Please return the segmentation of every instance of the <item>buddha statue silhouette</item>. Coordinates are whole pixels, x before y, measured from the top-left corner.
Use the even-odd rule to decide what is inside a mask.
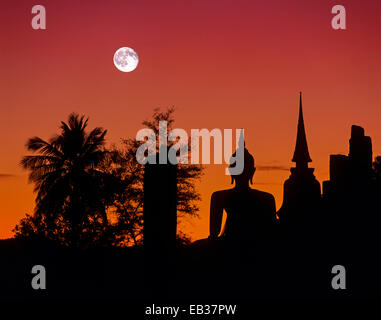
[[[219,237],[230,242],[250,242],[256,239],[266,237],[276,222],[276,211],[274,198],[271,194],[256,190],[251,188],[249,183],[253,184],[253,177],[256,171],[254,158],[245,147],[244,152],[244,167],[243,172],[239,175],[231,175],[231,183],[236,185],[231,189],[218,191],[212,193],[210,211],[210,234],[209,238],[214,239]],[[224,209],[227,215],[224,231],[220,234],[223,212]],[[235,167],[234,161],[229,168]]]
[[[195,242],[199,245],[205,244],[205,242],[217,242],[221,244],[243,247],[248,247],[260,239],[266,239],[272,236],[274,227],[276,224],[276,210],[274,197],[271,194],[250,188],[250,184],[253,184],[253,177],[256,170],[254,158],[244,147],[244,165],[243,172],[238,175],[231,175],[231,183],[235,184],[233,188],[214,192],[211,197],[210,214],[210,233],[209,238]],[[224,209],[227,215],[226,221],[222,233],[221,228]],[[228,169],[235,167],[235,162],[232,162]],[[236,152],[231,158],[235,159]]]

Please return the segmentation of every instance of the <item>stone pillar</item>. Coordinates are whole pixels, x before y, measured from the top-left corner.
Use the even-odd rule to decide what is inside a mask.
[[[151,248],[169,248],[174,247],[176,243],[177,225],[177,166],[170,164],[146,164],[144,175],[144,208],[143,212],[144,224],[143,235],[144,233],[144,246]]]

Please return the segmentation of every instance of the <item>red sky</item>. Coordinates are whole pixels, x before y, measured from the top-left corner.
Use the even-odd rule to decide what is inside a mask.
[[[0,143],[1,147],[0,170],[0,238],[10,237],[12,228],[25,214],[33,212],[34,196],[26,174],[19,165],[22,156],[26,154],[24,144],[29,137],[37,135],[45,139],[56,133],[60,122],[73,111],[90,116],[90,127],[101,126],[108,129],[108,143],[118,143],[122,137],[133,137],[141,127],[141,121],[149,117],[155,107],[176,106],[176,125],[190,132],[190,128],[245,128],[246,144],[259,167],[289,168],[296,136],[298,92],[303,91],[304,115],[310,152],[317,177],[321,182],[328,178],[329,153],[348,153],[350,124],[360,124],[372,138],[374,154],[381,154],[380,104],[381,98],[380,81],[381,61],[380,24],[381,1],[375,0],[333,2],[324,0],[256,1],[126,1],[19,1],[4,0],[0,10]],[[202,197],[200,218],[183,223],[183,229],[196,239],[208,235],[209,198],[213,191],[229,187],[230,179],[224,175],[224,166],[208,166],[199,187]],[[255,187],[273,193],[279,207],[282,200],[282,184],[289,174],[288,170],[262,170],[258,169],[255,178]],[[112,60],[114,52],[122,46],[132,47],[139,54],[140,64],[132,73],[122,73],[115,68]],[[36,4],[45,5],[47,12],[47,30],[36,31],[31,28],[31,8]],[[347,30],[336,31],[331,28],[331,8],[336,4],[344,5],[347,12]]]

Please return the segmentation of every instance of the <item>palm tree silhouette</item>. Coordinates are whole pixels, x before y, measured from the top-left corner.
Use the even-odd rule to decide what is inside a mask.
[[[106,227],[108,223],[106,211],[107,202],[112,196],[112,190],[111,185],[115,182],[113,177],[99,170],[100,166],[107,156],[107,152],[104,147],[107,130],[97,127],[87,133],[86,129],[89,119],[72,112],[69,116],[67,123],[61,122],[61,133],[46,141],[38,137],[30,138],[25,145],[29,151],[38,152],[38,154],[23,157],[21,164],[24,169],[30,170],[29,181],[35,183],[36,201],[35,215],[43,217],[49,227],[53,228],[63,221],[67,221],[67,243],[73,246],[78,246],[83,231],[88,229],[95,221],[101,221],[101,226]]]

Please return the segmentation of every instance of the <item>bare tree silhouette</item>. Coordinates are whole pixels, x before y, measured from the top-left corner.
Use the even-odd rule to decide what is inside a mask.
[[[142,243],[143,212],[143,181],[144,167],[137,162],[136,157],[137,148],[143,143],[133,138],[122,140],[122,147],[114,147],[111,153],[113,158],[105,165],[105,169],[111,174],[117,177],[124,182],[125,189],[116,198],[114,204],[113,211],[117,219],[115,234],[117,239],[117,245],[138,245]],[[197,217],[199,209],[197,202],[201,199],[199,194],[196,189],[195,182],[201,177],[203,168],[201,165],[183,164],[179,164],[177,175],[177,214],[180,219],[189,216]],[[173,127],[175,110],[172,106],[164,111],[155,108],[151,119],[143,121],[142,124],[155,132],[158,142],[159,128],[159,121],[167,121],[168,129],[169,132]],[[190,238],[180,231],[178,234],[179,243],[190,244]],[[169,146],[176,142],[168,142]]]

